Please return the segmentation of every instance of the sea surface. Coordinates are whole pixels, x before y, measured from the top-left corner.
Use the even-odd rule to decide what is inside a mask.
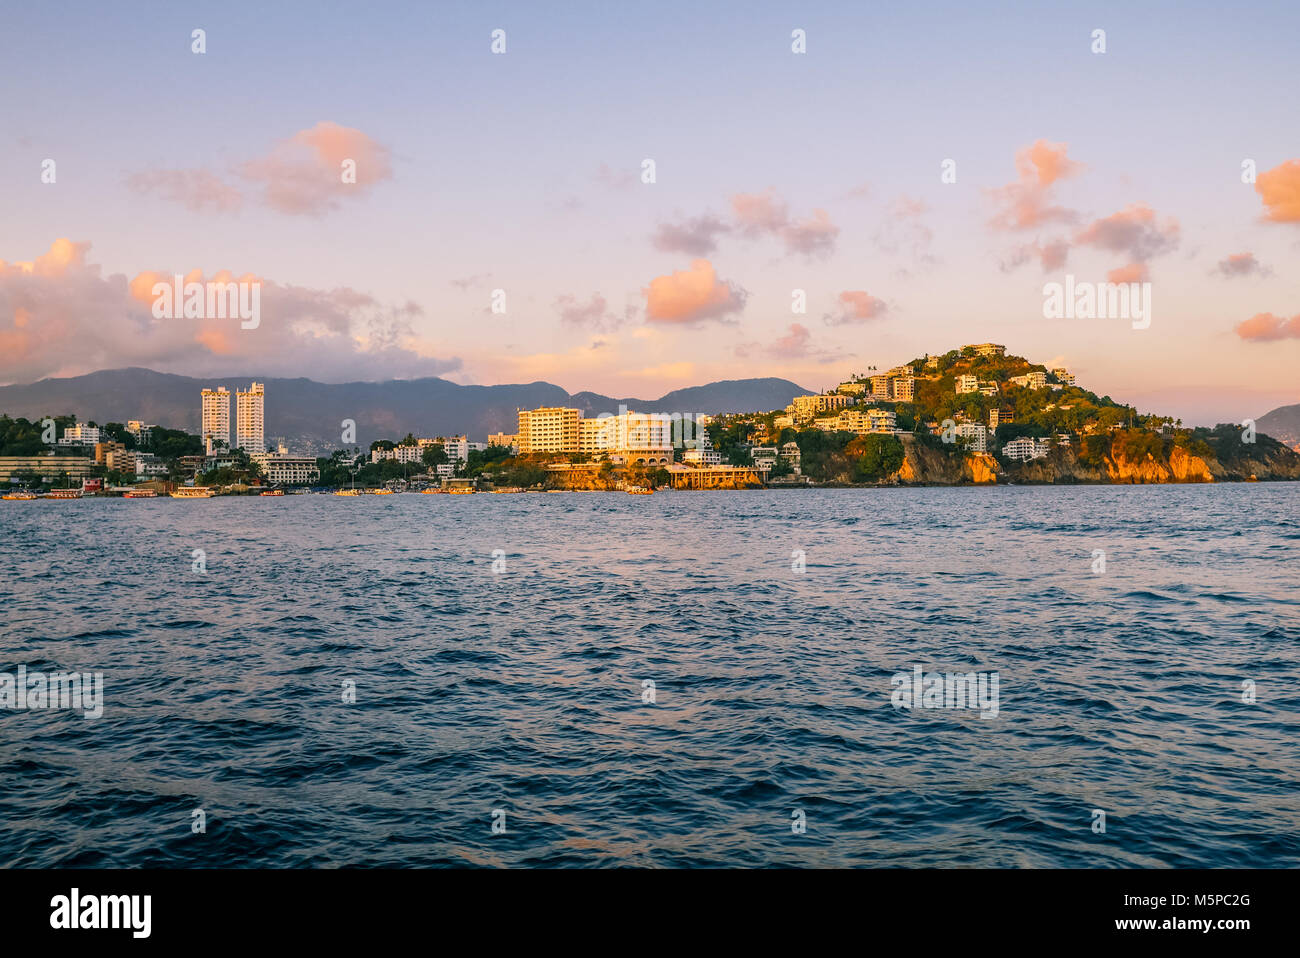
[[[103,717],[58,710],[0,710],[0,866],[337,867],[345,866],[1300,867],[1300,483],[1240,485],[803,490],[701,493],[247,498],[0,502],[0,669],[103,672]],[[923,672],[998,673],[999,712],[894,706],[894,675]]]

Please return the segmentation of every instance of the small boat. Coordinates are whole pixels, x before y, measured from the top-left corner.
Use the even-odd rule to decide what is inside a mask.
[[[271,490],[263,491],[258,494],[261,496],[284,496],[284,491],[280,489]]]
[[[449,494],[463,495],[474,494],[477,490],[467,487],[455,487],[447,490]]]
[[[123,494],[123,498],[153,498],[157,497],[157,493],[153,490],[146,489],[130,490]]]
[[[340,489],[335,491],[333,495],[340,496],[357,496],[365,494],[365,489],[347,488],[349,489]]]
[[[193,486],[191,487],[180,487],[169,494],[173,498],[185,499],[202,498],[207,498],[215,496],[216,492],[210,487],[203,487]]]
[[[639,486],[630,486],[626,488],[626,492],[631,495],[648,495],[653,494],[654,490],[650,488]]]
[[[421,490],[422,494],[442,494],[443,490],[439,488],[428,488]]]
[[[27,492],[12,492],[3,494],[0,498],[7,500],[34,500],[39,498],[38,494]]]
[[[82,490],[78,489],[55,489],[44,494],[42,498],[55,499],[78,499],[82,497]]]
[[[372,494],[377,495],[390,495],[394,494],[393,490],[381,488],[379,488],[372,491]]]

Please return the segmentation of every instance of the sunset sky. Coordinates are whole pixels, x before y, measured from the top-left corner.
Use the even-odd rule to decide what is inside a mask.
[[[1242,419],[1300,399],[1300,5],[1084,4],[1073,11],[1009,3],[985,12],[954,4],[569,3],[465,4],[20,4],[7,9],[0,38],[0,383],[136,365],[195,376],[303,376],[330,382],[438,375],[462,383],[553,382],[567,389],[646,398],[713,380],[779,375],[811,388],[965,343],[995,341],[1034,361],[1068,366],[1089,389],[1197,424]],[[150,279],[180,273],[211,278],[224,272],[263,281],[261,327],[243,331],[236,320],[154,320],[149,309]],[[1149,278],[1153,303],[1151,328],[1136,331],[1127,320],[1044,319],[1043,285],[1072,274],[1078,282]],[[342,160],[356,160],[357,183],[341,183]],[[206,30],[206,54],[191,53],[193,29]],[[506,291],[506,314],[490,311],[493,289]],[[791,53],[794,29],[806,30],[807,53]],[[943,160],[956,160],[956,183],[940,182]],[[791,312],[793,289],[806,290],[807,312]],[[492,54],[492,30],[505,30],[506,53]],[[1106,53],[1092,53],[1094,29],[1106,30]],[[655,161],[656,183],[641,182],[644,159]],[[1245,159],[1256,163],[1258,182],[1242,182]],[[44,160],[55,160],[55,183],[41,182]]]

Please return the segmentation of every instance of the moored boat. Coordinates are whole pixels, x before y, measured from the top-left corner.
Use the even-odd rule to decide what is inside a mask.
[[[148,489],[138,489],[123,493],[123,498],[156,498],[157,494],[154,490]]]
[[[5,500],[34,500],[40,498],[37,494],[29,492],[22,491],[18,492],[5,493],[1,497]]]
[[[258,494],[261,496],[284,496],[284,491],[280,489],[276,489],[274,490],[269,490],[263,491]]]
[[[44,494],[42,498],[55,499],[78,499],[82,497],[82,490],[78,489],[54,489]]]
[[[210,487],[197,487],[199,486],[187,487],[183,486],[170,493],[171,498],[180,498],[184,499],[199,498],[207,498],[215,496],[216,492]]]

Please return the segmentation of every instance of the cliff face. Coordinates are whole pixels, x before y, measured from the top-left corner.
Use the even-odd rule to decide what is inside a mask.
[[[996,483],[999,466],[991,455],[984,453],[952,453],[935,449],[914,440],[910,437],[904,437],[904,459],[899,471],[890,478],[903,483],[955,485],[965,483],[989,484]]]
[[[1252,475],[1261,480],[1278,479],[1300,479],[1300,456],[1283,446],[1264,444],[1236,447],[1250,451],[1223,462],[1215,454],[1198,455],[1179,445],[1160,455],[1147,454],[1131,460],[1118,451],[1103,457],[1097,466],[1083,463],[1072,447],[1055,447],[1045,458],[1002,466],[992,455],[980,453],[950,453],[910,439],[904,439],[904,464],[891,479],[903,483],[947,485],[997,483],[1000,474],[1003,482],[1058,484],[1087,483],[1141,484],[1150,483],[1204,483],[1248,480]]]
[[[963,476],[977,484],[997,483],[998,464],[991,454],[984,453],[970,453],[965,455],[963,462]]]
[[[1150,454],[1139,460],[1130,460],[1119,454],[1105,459],[1106,476],[1110,482],[1128,484],[1182,482],[1213,482],[1214,478],[1205,460],[1190,454],[1182,447],[1174,447],[1169,454],[1168,461],[1163,461]]]
[[[1008,467],[1008,474],[1017,482],[1068,483],[1104,482],[1123,484],[1154,483],[1194,483],[1222,481],[1244,481],[1253,476],[1261,480],[1276,479],[1300,479],[1300,457],[1284,449],[1261,449],[1245,457],[1240,456],[1225,463],[1214,455],[1197,455],[1180,446],[1173,446],[1166,456],[1158,457],[1149,454],[1139,459],[1129,459],[1120,454],[1104,456],[1100,467],[1086,465],[1079,460],[1071,448],[1055,448],[1046,458]]]

